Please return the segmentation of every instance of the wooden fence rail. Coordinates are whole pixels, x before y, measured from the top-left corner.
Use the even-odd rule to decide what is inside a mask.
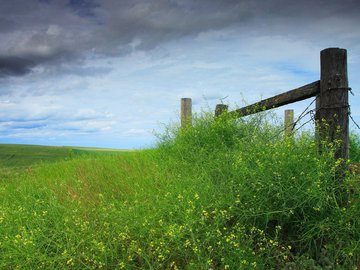
[[[272,97],[258,102],[248,106],[229,112],[229,114],[239,117],[241,117],[257,113],[263,111],[275,108],[306,99],[318,95],[320,92],[320,81],[316,81],[306,85]]]

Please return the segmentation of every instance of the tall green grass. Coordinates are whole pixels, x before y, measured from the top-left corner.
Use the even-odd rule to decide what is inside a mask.
[[[69,161],[45,165],[31,169],[0,184],[0,269],[356,269],[360,261],[360,207],[359,176],[348,173],[344,182],[337,179],[337,167],[341,164],[333,159],[333,150],[329,145],[319,155],[312,135],[307,133],[298,134],[294,139],[284,139],[280,133],[281,128],[269,123],[265,114],[240,120],[224,117],[216,119],[205,113],[194,120],[193,126],[187,129],[171,128],[161,135],[156,149],[118,155],[78,158]],[[347,195],[339,198],[338,190],[344,191]]]
[[[360,163],[360,138],[358,134],[354,132],[352,132],[351,134],[350,132],[349,150],[350,159],[353,163],[354,162]]]
[[[69,147],[61,146],[63,147],[50,146],[32,145],[10,144],[0,144],[0,169],[7,168],[25,168],[31,166],[38,165],[42,163],[48,163],[61,161],[65,160],[69,160],[80,156],[83,157],[99,156],[108,155],[114,155],[119,154],[122,150],[115,149],[97,148],[73,147]]]
[[[9,167],[23,167],[44,162],[54,162],[63,160],[70,159],[71,155],[71,148],[65,147],[40,146],[34,145],[22,145],[0,144],[0,168]]]

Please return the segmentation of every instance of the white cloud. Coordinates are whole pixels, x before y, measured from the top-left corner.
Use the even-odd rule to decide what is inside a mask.
[[[149,134],[150,132],[144,129],[132,129],[134,128],[127,130],[126,131],[122,133],[122,135],[128,137],[132,137],[137,136],[135,137],[149,136]]]

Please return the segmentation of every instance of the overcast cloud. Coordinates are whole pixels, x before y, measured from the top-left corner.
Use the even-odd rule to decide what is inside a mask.
[[[115,147],[144,147],[153,143],[152,130],[159,128],[160,124],[177,120],[179,98],[187,96],[193,98],[196,112],[207,106],[211,108],[225,96],[228,103],[241,105],[241,99],[251,102],[319,79],[319,51],[328,47],[340,47],[348,49],[349,69],[349,81],[356,95],[360,85],[358,73],[360,66],[360,4],[358,0],[295,1],[275,0],[271,1],[249,0],[121,0],[0,0],[0,142],[19,142],[64,145],[70,144]],[[351,99],[353,116],[360,122],[359,99],[357,95]],[[291,106],[300,112],[304,103]]]

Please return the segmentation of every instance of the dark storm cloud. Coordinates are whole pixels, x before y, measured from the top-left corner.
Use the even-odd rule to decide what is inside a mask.
[[[162,0],[150,1],[138,1],[128,0],[124,1],[106,0],[100,1],[70,0],[65,3],[61,0],[50,0],[46,1],[26,0],[0,1],[1,20],[5,22],[2,31],[0,30],[1,39],[6,41],[0,45],[1,69],[1,76],[26,74],[35,66],[53,63],[60,64],[68,59],[63,56],[67,53],[71,54],[71,59],[80,59],[91,53],[100,55],[117,56],[128,53],[134,50],[146,50],[154,48],[159,44],[166,41],[212,29],[219,29],[237,22],[248,20],[250,15],[246,8],[238,9],[243,3],[235,1],[166,1]]]
[[[107,31],[103,33],[104,40],[117,42],[121,44],[128,44],[137,39],[135,45],[136,49],[147,50],[155,47],[162,42],[200,33],[204,31],[220,29],[238,23],[244,23],[252,19],[252,14],[248,7],[248,3],[243,1],[159,1],[105,1],[102,7],[108,10]],[[114,41],[111,37],[117,37]],[[115,45],[111,42],[110,45]]]
[[[30,60],[25,59],[17,57],[0,57],[0,78],[2,77],[14,75],[23,75],[29,72],[34,65],[34,64],[35,63]]]
[[[311,22],[332,16],[336,18],[356,18],[360,5],[359,0],[309,0],[299,1],[277,0],[268,1],[256,0],[158,0],[151,1],[141,0],[125,0],[121,1],[109,0],[102,0],[97,8],[98,17],[103,16],[104,27],[96,32],[99,43],[103,37],[104,43],[117,46],[126,44],[137,38],[142,41],[138,48],[151,48],[162,42],[189,35],[197,34],[204,31],[222,29],[233,25],[242,26],[256,25],[259,20],[261,24],[272,24],[274,19],[281,19],[284,23],[294,21]]]
[[[16,24],[15,22],[5,18],[1,18],[0,16],[0,33],[7,33],[12,31],[16,28]]]
[[[360,2],[357,0],[308,0],[299,1],[277,0],[271,1],[257,1],[257,8],[260,9],[262,5],[266,11],[274,16],[297,17],[306,19],[310,18],[316,19],[316,17],[323,18],[321,17],[336,16],[345,18],[348,17],[357,16],[360,6]]]
[[[90,17],[95,17],[94,9],[100,6],[95,0],[69,0],[68,5],[74,12],[81,16]]]
[[[77,59],[77,55],[70,51],[57,51],[56,53],[45,55],[29,54],[25,54],[21,57],[13,56],[4,56],[0,55],[0,78],[5,78],[8,76],[21,76],[26,74],[30,72],[35,67],[41,65],[48,65],[52,67],[52,69],[56,68],[60,62],[69,62],[73,61]],[[85,68],[83,72],[85,72],[89,70],[92,71],[92,69]],[[98,71],[102,71],[102,69],[93,69]]]
[[[277,0],[271,1],[249,0],[155,0],[151,1],[143,0],[67,0],[12,0],[10,1],[0,1],[0,38],[2,42],[0,46],[0,76],[21,75],[28,73],[35,66],[52,64],[58,67],[65,62],[82,59],[89,55],[117,56],[137,50],[147,50],[152,49],[165,42],[211,30],[215,30],[233,26],[242,27],[256,27],[263,25],[270,24],[272,19],[283,20],[279,24],[282,28],[278,31],[286,29],[288,23],[292,21],[299,22],[309,22],[327,17],[350,18],[356,18],[360,6],[358,0],[294,1]]]

